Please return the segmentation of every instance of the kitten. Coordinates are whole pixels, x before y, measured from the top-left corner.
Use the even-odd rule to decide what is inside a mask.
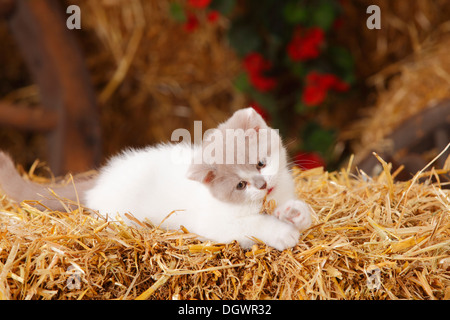
[[[153,224],[169,229],[178,229],[181,225],[202,238],[226,244],[236,239],[243,248],[250,248],[256,238],[281,251],[297,244],[300,233],[311,225],[311,207],[296,198],[293,178],[287,167],[287,155],[277,131],[269,128],[260,115],[250,108],[237,111],[230,119],[205,135],[201,144],[180,143],[176,144],[164,144],[139,150],[132,149],[112,158],[100,171],[96,178],[75,183],[83,204],[105,216],[118,214],[130,213],[139,220],[149,219]],[[3,153],[0,157],[0,182],[7,194],[16,200],[37,199],[37,194],[50,195],[43,187],[21,179],[12,167],[12,162]],[[278,204],[273,215],[260,214],[262,203],[265,198]],[[69,186],[54,191],[59,195],[74,200],[73,187]],[[227,133],[243,132],[243,139],[233,144],[239,135],[228,137]],[[43,199],[43,204],[54,207],[58,205],[56,200]],[[256,145],[258,153],[251,152]]]

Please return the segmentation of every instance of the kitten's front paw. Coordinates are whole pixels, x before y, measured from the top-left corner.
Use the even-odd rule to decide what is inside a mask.
[[[275,210],[274,215],[279,219],[293,224],[298,230],[302,231],[310,227],[312,222],[311,219],[311,209],[308,204],[302,201],[298,200],[289,200],[281,206]]]
[[[294,247],[298,242],[300,234],[299,230],[298,230],[291,225],[282,223],[285,225],[282,227],[278,227],[272,231],[270,239],[265,243],[270,246],[271,246],[280,251],[290,248]]]

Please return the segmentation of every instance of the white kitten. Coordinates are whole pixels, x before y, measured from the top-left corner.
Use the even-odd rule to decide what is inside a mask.
[[[165,144],[140,150],[128,150],[113,158],[102,168],[92,187],[92,181],[82,183],[85,190],[78,190],[86,206],[112,218],[117,214],[130,213],[139,220],[149,219],[153,224],[169,229],[179,229],[181,225],[202,238],[226,244],[236,239],[244,249],[250,247],[254,242],[251,238],[256,238],[280,251],[297,245],[300,232],[311,226],[310,207],[296,198],[293,179],[287,167],[286,152],[276,131],[269,128],[261,117],[251,107],[236,112],[229,120],[218,126],[216,134],[206,135],[202,145],[191,145],[186,143],[172,144]],[[267,200],[274,199],[278,205],[273,215],[260,214],[263,199],[267,194]],[[245,133],[245,138],[230,148],[230,140],[226,140],[226,133],[240,130]],[[1,164],[5,160],[3,155],[0,159],[0,182],[4,187],[8,183],[2,178],[12,173],[5,174]],[[256,143],[260,152],[253,159],[251,151]],[[265,130],[269,132],[270,139],[263,139],[258,133]],[[66,188],[61,190],[65,197],[72,198]],[[22,200],[21,195],[9,195],[18,200]],[[214,152],[204,153],[208,150]]]

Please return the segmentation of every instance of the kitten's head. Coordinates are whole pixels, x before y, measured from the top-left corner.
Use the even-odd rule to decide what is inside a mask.
[[[195,151],[201,153],[201,161],[194,161],[191,165],[188,172],[188,178],[198,181],[206,185],[214,196],[223,201],[237,203],[259,202],[276,187],[279,179],[279,171],[287,167],[286,151],[283,147],[277,130],[271,129],[254,109],[247,108],[238,111],[230,118],[215,129],[206,132],[202,147]]]

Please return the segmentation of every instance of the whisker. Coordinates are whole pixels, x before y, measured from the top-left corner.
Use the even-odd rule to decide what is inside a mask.
[[[286,141],[283,141],[283,145],[286,147],[291,146],[289,145],[294,145],[298,143],[298,138],[291,138],[290,141],[284,142]]]

